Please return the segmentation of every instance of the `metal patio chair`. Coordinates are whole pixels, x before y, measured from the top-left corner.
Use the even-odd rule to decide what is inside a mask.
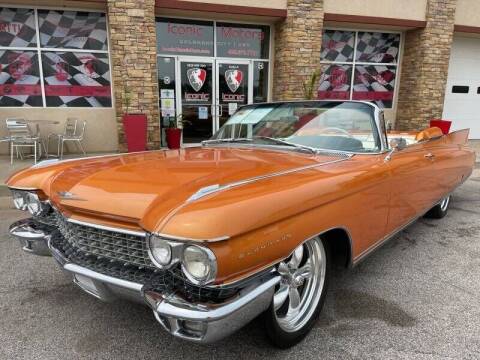
[[[8,118],[6,121],[7,130],[9,134],[10,150],[11,164],[13,164],[14,153],[23,160],[23,153],[22,148],[29,147],[33,149],[34,162],[36,163],[38,158],[41,156],[42,146],[40,138],[39,128],[37,123],[34,132],[29,125],[24,119],[14,118]]]
[[[78,120],[77,118],[73,117],[69,117],[66,121],[63,133],[59,134],[60,133],[50,133],[47,138],[46,143],[46,153],[47,159],[50,155],[49,150],[49,145],[51,141],[52,138],[57,140],[57,153],[56,157],[60,158],[60,147],[62,144],[61,138],[75,136],[77,128]]]
[[[60,159],[63,159],[64,149],[64,144],[68,142],[72,142],[78,145],[84,156],[87,154],[83,146],[82,141],[83,141],[86,127],[86,120],[82,120],[79,125],[77,121],[75,122],[74,133],[70,132],[65,134],[58,137],[58,146],[60,151],[59,156]],[[67,130],[67,124],[66,127]]]

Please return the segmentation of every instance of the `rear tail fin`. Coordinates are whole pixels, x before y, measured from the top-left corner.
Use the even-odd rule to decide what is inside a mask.
[[[456,131],[455,131],[446,135],[447,139],[453,143],[455,144],[462,145],[466,144],[468,141],[468,137],[470,130],[471,129],[464,129]]]

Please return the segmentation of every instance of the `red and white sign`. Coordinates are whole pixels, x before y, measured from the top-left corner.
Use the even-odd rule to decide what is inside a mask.
[[[192,68],[187,70],[187,77],[190,84],[193,89],[197,92],[202,88],[205,82],[207,74],[205,69],[197,68]]]

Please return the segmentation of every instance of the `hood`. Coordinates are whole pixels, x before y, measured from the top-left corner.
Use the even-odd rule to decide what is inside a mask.
[[[215,185],[223,186],[228,184],[317,164],[330,158],[293,152],[246,148],[230,148],[218,147],[204,148],[196,147],[177,150],[161,151],[122,155],[74,162],[68,167],[56,174],[50,185],[49,194],[54,203],[73,212],[102,214],[138,222],[151,207],[155,208],[155,214],[165,217],[183,204],[194,194],[203,188]]]

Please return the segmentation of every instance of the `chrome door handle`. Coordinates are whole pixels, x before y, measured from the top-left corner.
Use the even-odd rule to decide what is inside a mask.
[[[429,154],[425,154],[424,157],[430,159],[430,160],[434,160],[435,157],[436,156],[431,153],[427,153]]]

